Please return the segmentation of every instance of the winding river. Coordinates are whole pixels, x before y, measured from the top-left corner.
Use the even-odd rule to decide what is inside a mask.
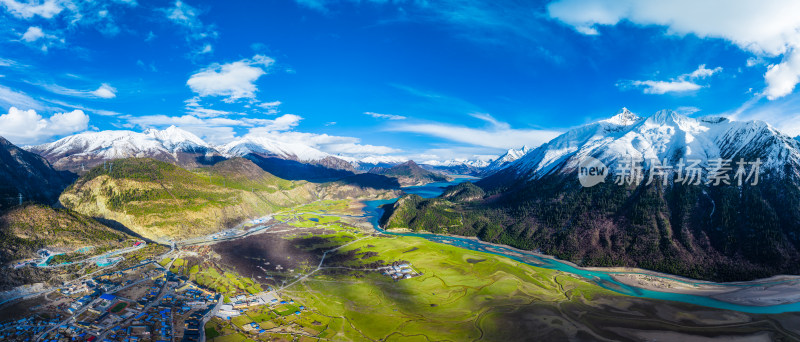
[[[442,235],[421,233],[392,232],[381,229],[378,223],[379,219],[383,212],[381,205],[395,202],[397,199],[365,201],[366,206],[363,210],[375,229],[381,233],[391,235],[420,237],[434,242],[446,244],[470,250],[489,253],[506,257],[529,265],[571,273],[607,289],[621,294],[638,297],[681,302],[715,308],[762,314],[772,314],[790,312],[800,312],[800,302],[784,304],[757,306],[737,304],[719,300],[705,296],[679,293],[655,291],[629,285],[614,279],[613,274],[632,274],[632,272],[605,271],[596,269],[584,269],[568,262],[562,261],[555,258],[508,247],[484,242],[477,239]],[[695,281],[663,274],[646,273],[650,276],[659,277],[692,285],[707,285],[733,287],[741,288],[746,287],[763,287],[797,280],[777,280],[773,282],[758,281],[729,283],[718,283],[702,281]],[[426,198],[436,197],[448,186],[475,179],[471,177],[458,177],[454,181],[445,183],[433,183],[423,186],[403,187],[405,192],[419,195]]]

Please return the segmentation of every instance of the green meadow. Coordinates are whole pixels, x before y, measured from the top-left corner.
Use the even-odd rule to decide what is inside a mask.
[[[376,272],[341,275],[328,275],[321,273],[284,291],[298,299],[321,316],[341,318],[341,325],[328,330],[327,340],[446,340],[463,341],[481,339],[492,340],[491,336],[502,333],[503,329],[510,328],[508,312],[537,303],[556,308],[561,302],[586,301],[598,295],[618,295],[561,272],[533,267],[506,258],[478,252],[473,252],[412,237],[370,237],[346,246],[342,251],[355,250],[359,253],[377,252],[377,256],[348,262],[353,266],[378,260],[389,262],[402,260],[411,262],[414,269],[423,274],[418,277],[397,281]]]

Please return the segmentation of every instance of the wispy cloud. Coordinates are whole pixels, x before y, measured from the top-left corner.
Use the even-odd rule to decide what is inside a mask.
[[[206,25],[200,20],[201,10],[186,3],[180,0],[176,0],[171,7],[161,9],[160,11],[165,15],[167,19],[183,28],[187,31],[187,39],[196,41],[208,38],[216,38],[218,35],[214,25]]]
[[[783,62],[769,66],[764,76],[766,84],[764,94],[772,100],[789,95],[800,80],[800,16],[795,15],[800,11],[800,2],[792,0],[777,0],[764,2],[754,1],[735,1],[723,3],[688,0],[658,1],[580,0],[559,0],[548,4],[547,9],[550,16],[574,28],[581,33],[598,33],[597,28],[601,26],[612,26],[624,21],[639,25],[648,26],[653,25],[667,27],[666,34],[677,35],[693,34],[701,38],[720,38],[758,57],[783,57]]]
[[[42,85],[43,88],[53,93],[84,98],[93,98],[110,99],[116,97],[117,89],[106,83],[102,83],[96,90],[85,90],[73,89],[54,84],[46,84]]]
[[[296,0],[299,5],[327,15],[335,14],[344,9],[344,5],[374,6],[383,8],[392,7],[399,13],[394,19],[381,19],[380,24],[413,21],[423,21],[440,23],[452,29],[457,37],[479,43],[498,45],[514,44],[523,41],[533,47],[531,51],[540,56],[557,64],[563,63],[563,58],[545,47],[543,38],[551,35],[548,26],[541,24],[541,13],[532,7],[530,2],[522,1],[490,1],[444,0],[433,1],[419,0]]]
[[[23,92],[17,91],[2,85],[0,85],[0,107],[9,108],[13,106],[20,108],[27,109],[43,110],[47,108],[42,102],[31,97]]]
[[[368,115],[374,118],[392,120],[402,120],[407,119],[407,117],[399,115],[390,114],[386,114],[371,112],[365,112],[364,114]]]
[[[525,129],[512,129],[509,124],[497,120],[490,115],[482,113],[471,115],[491,124],[487,128],[478,128],[442,123],[421,123],[397,125],[387,128],[392,131],[424,134],[470,145],[503,149],[524,145],[531,146],[538,146],[558,136],[561,132],[553,130]]]
[[[764,100],[765,95],[757,95],[744,103],[736,109],[727,113],[721,114],[735,120],[759,120],[767,122],[785,134],[792,137],[800,135],[800,98],[794,97],[788,97],[776,100],[768,101]]]
[[[700,65],[697,69],[689,73],[683,74],[673,79],[665,81],[647,80],[635,80],[618,82],[617,86],[622,89],[635,88],[641,88],[645,94],[656,94],[679,93],[695,91],[705,87],[696,83],[697,80],[706,78],[723,70],[720,66],[712,69],[707,69],[704,65]]]
[[[43,2],[21,2],[14,0],[0,0],[0,5],[6,8],[7,11],[17,18],[26,19],[31,19],[36,16],[46,19],[49,19],[60,13],[64,8],[61,4],[61,2],[56,0],[46,0]]]

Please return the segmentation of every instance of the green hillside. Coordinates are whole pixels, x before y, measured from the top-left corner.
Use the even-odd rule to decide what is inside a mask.
[[[56,273],[71,272],[67,269],[47,270],[29,267],[14,269],[10,263],[36,258],[36,251],[44,248],[57,253],[66,253],[57,257],[63,261],[67,261],[71,258],[82,259],[116,249],[132,245],[136,240],[131,236],[112,229],[90,218],[68,209],[55,209],[47,206],[31,204],[14,208],[0,215],[0,266],[1,271],[0,290],[8,287],[48,280]]]
[[[60,200],[66,206],[89,216],[98,216],[117,221],[144,237],[156,240],[185,238],[209,234],[227,227],[232,227],[246,218],[267,214],[286,206],[309,202],[314,199],[313,188],[308,183],[284,181],[261,170],[245,159],[236,159],[223,162],[212,167],[191,172],[174,165],[147,158],[117,159],[108,169],[99,165],[62,193]]]
[[[188,171],[175,165],[147,158],[117,159],[106,167],[98,166],[79,179],[61,195],[60,200],[67,207],[89,216],[100,217],[118,222],[144,237],[158,241],[175,240],[206,235],[237,225],[246,219],[266,215],[288,207],[304,204],[319,199],[350,198],[374,198],[382,196],[395,196],[387,191],[336,182],[317,184],[301,181],[284,180],[264,171],[249,160],[240,158],[223,161],[209,167]]]

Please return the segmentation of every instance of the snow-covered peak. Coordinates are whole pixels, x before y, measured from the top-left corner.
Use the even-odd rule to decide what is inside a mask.
[[[613,171],[621,162],[632,160],[643,161],[646,168],[650,162],[662,163],[665,159],[669,165],[675,165],[681,159],[698,159],[700,167],[708,169],[710,160],[744,158],[751,159],[760,158],[764,164],[760,169],[784,173],[786,164],[800,166],[800,150],[799,145],[763,121],[738,122],[718,117],[691,118],[668,110],[658,112],[647,118],[632,117],[629,111],[624,110],[613,117],[570,130],[528,153],[507,168],[518,174],[533,178],[538,178],[554,172],[573,172],[584,157],[590,156],[599,159]]]
[[[283,142],[264,136],[247,136],[218,147],[218,150],[224,155],[228,157],[240,157],[252,153],[267,156],[274,156],[282,158],[303,161],[319,161],[332,155],[306,145],[298,143]]]
[[[96,158],[109,159],[144,156],[163,153],[170,154],[181,152],[205,152],[209,145],[195,135],[173,126],[163,131],[151,129],[143,133],[126,130],[111,130],[95,132],[85,132],[66,137],[51,143],[28,147],[28,149],[44,156],[49,159],[75,155],[91,155]]]
[[[190,166],[196,164],[198,155],[206,156],[217,154],[205,141],[190,133],[175,127],[171,127],[161,131],[152,129],[142,133],[126,130],[111,130],[95,132],[85,132],[66,137],[50,143],[26,147],[29,151],[42,155],[55,166],[59,168],[74,170],[82,170],[107,160],[135,157],[149,157],[164,161]]]
[[[406,157],[379,155],[374,156],[369,156],[362,158],[358,161],[359,163],[376,165],[379,164],[400,164],[409,160]]]
[[[641,119],[641,118],[632,112],[627,109],[628,108],[623,107],[621,111],[615,115],[610,118],[602,121],[613,124],[623,126],[627,126],[635,123]]]
[[[194,134],[172,125],[164,130],[150,129],[146,130],[144,134],[162,143],[163,146],[169,150],[173,150],[181,147],[198,146],[206,148],[210,148],[210,145]]]
[[[454,158],[456,159],[442,160],[429,160],[419,163],[432,166],[446,167],[463,166],[468,166],[478,168],[483,168],[489,165],[489,161],[479,159]]]
[[[489,163],[487,163],[485,172],[490,173],[498,171],[503,169],[509,165],[513,162],[519,159],[531,151],[531,148],[523,145],[520,149],[510,149],[504,154]]]

